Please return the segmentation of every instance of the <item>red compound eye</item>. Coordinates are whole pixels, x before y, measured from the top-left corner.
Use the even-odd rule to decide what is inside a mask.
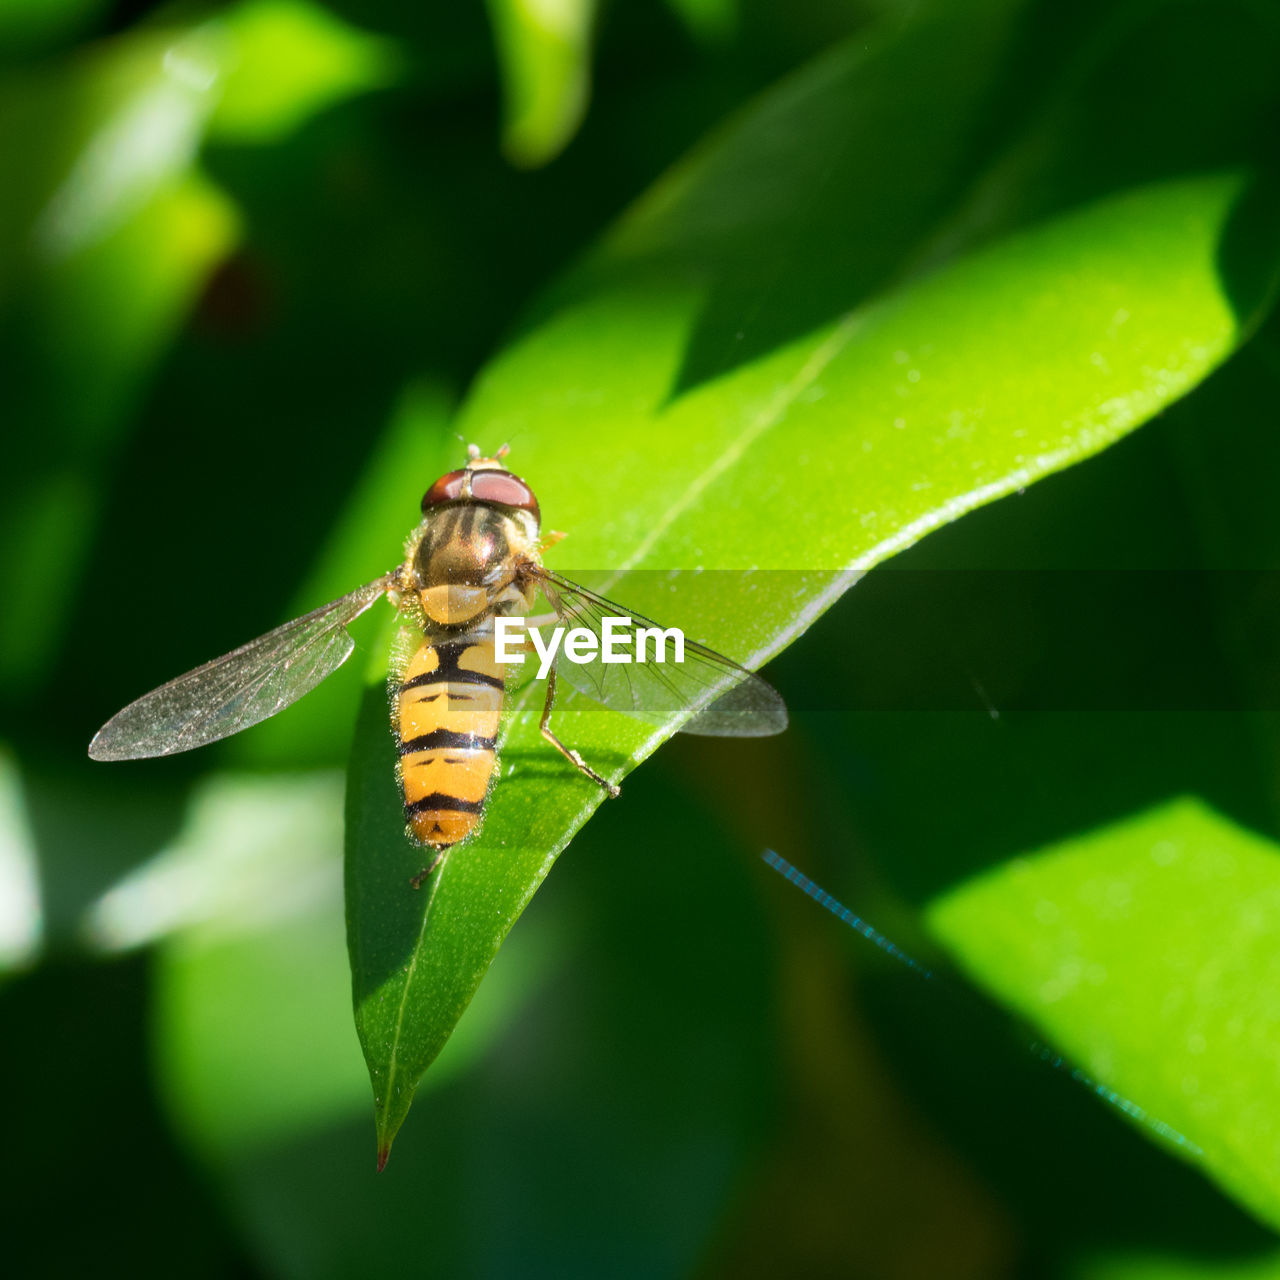
[[[460,498],[463,481],[467,473],[464,469],[449,473],[436,480],[422,498],[421,507],[424,515],[430,507]]]
[[[536,519],[540,518],[539,505],[531,489],[523,480],[509,472],[497,470],[477,470],[471,472],[471,498],[476,501],[497,504],[529,511]],[[437,480],[424,495],[421,503],[424,514],[434,506],[463,498],[463,485],[468,472],[464,469],[449,473]]]
[[[537,501],[528,485],[514,474],[503,471],[478,471],[473,474],[472,485],[473,496],[478,500],[517,508],[529,511],[537,518],[540,513]]]

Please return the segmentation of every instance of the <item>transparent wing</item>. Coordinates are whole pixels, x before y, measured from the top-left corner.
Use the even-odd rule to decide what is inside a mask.
[[[185,751],[222,739],[274,715],[310,691],[347,659],[355,645],[344,627],[367,609],[395,583],[390,573],[156,689],[130,704],[106,723],[90,743],[89,754],[93,759],[109,761],[163,756]]]
[[[683,662],[672,662],[674,644],[666,645],[666,662],[655,661],[656,644],[646,644],[648,662],[605,663],[598,658],[582,664],[562,658],[556,666],[558,676],[601,704],[647,722],[662,724],[692,708],[694,713],[680,726],[682,732],[710,736],[768,736],[782,732],[789,722],[782,697],[766,681],[714,650],[685,638]],[[605,617],[630,618],[636,627],[660,629],[657,624],[555,573],[540,569],[537,573],[545,597],[568,626],[585,627],[601,638]],[[625,652],[636,653],[634,644]]]

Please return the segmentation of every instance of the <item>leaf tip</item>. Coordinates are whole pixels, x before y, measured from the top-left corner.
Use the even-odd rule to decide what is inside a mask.
[[[385,1169],[390,1153],[390,1145],[379,1147],[377,1157],[377,1165],[376,1163],[377,1172],[381,1173]]]

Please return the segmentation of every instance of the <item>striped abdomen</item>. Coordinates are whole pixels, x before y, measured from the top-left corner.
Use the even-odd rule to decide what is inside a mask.
[[[424,641],[409,663],[397,696],[396,725],[405,816],[412,834],[421,842],[442,850],[462,840],[478,825],[495,762],[495,745],[502,704],[504,682],[492,635],[437,642]]]

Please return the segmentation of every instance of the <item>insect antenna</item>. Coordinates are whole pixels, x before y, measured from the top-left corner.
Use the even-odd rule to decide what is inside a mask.
[[[763,861],[833,915],[881,950],[908,968],[947,990],[953,999],[981,1011],[984,1016],[989,1016],[989,1009],[965,989],[943,980],[900,948],[887,937],[823,889],[775,851],[766,848],[761,855]],[[1097,1080],[1042,1042],[1033,1040],[1026,1043],[1029,1052],[1052,1069],[1062,1073],[1097,1096],[1101,1100],[1167,1141],[1195,1155],[1203,1154],[1198,1146],[1178,1130],[1152,1114],[1136,1102]]]

